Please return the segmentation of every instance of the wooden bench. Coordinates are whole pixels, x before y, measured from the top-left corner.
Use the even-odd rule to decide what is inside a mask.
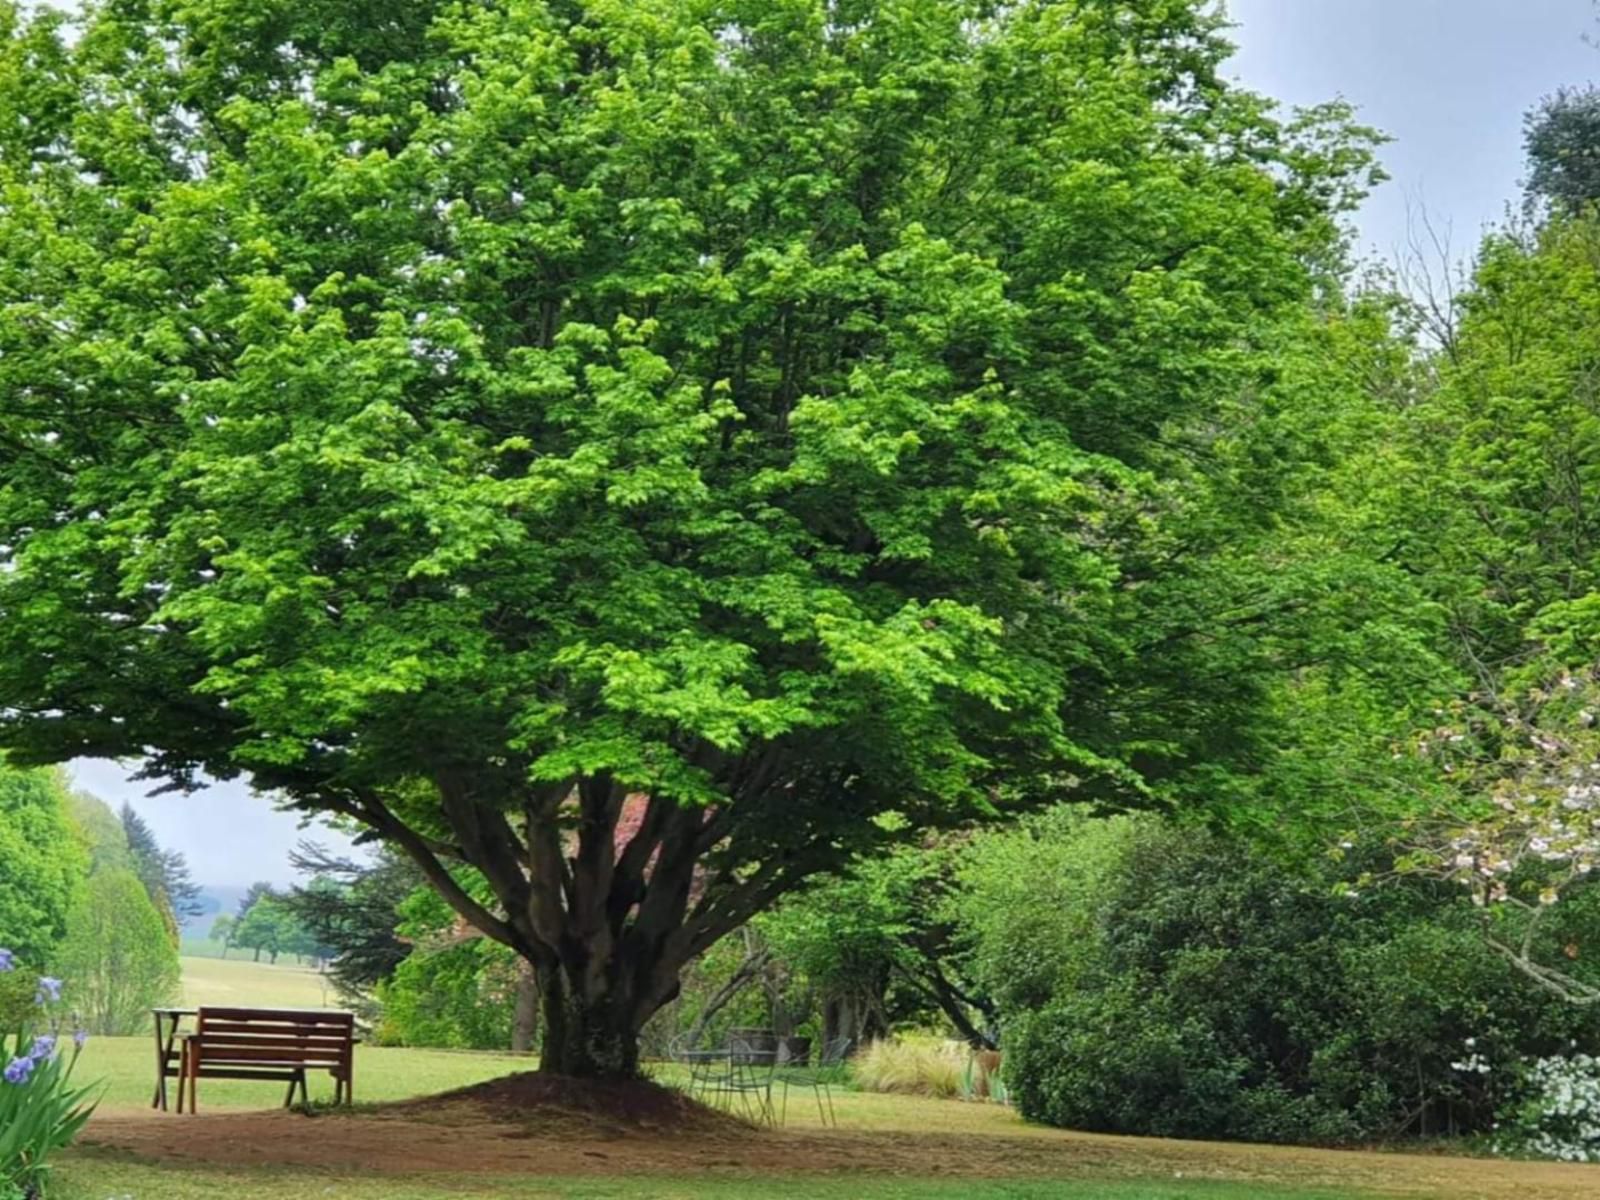
[[[197,1112],[197,1082],[200,1077],[288,1082],[284,1107],[292,1106],[297,1090],[302,1104],[307,1104],[306,1073],[310,1070],[328,1069],[335,1082],[335,1103],[351,1103],[353,1079],[354,1015],[346,1012],[203,1007],[198,1010],[195,1031],[184,1036],[180,1058],[178,1112],[183,1112],[186,1089],[190,1114]]]

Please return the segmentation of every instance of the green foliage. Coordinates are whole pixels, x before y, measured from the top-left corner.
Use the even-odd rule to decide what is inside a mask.
[[[119,815],[135,865],[135,873],[140,877],[158,910],[171,914],[175,935],[182,918],[200,915],[202,910],[198,903],[201,888],[192,879],[186,860],[181,852],[162,848],[148,824],[129,803],[124,803]]]
[[[376,989],[383,1013],[377,1036],[385,1043],[395,1045],[504,1050],[510,1046],[514,1008],[511,998],[518,968],[514,953],[477,935],[452,943],[450,935],[457,924],[453,913],[433,891],[424,889],[416,891],[400,906],[398,934],[416,947]]]
[[[1056,850],[1054,871],[1077,875],[1078,889],[1041,877],[1041,920],[988,920],[979,927],[995,940],[979,958],[1000,966],[1015,938],[1023,986],[1011,995],[1024,1006],[1005,1009],[1005,1077],[1020,1111],[1034,1119],[1079,1128],[1141,1134],[1274,1141],[1344,1141],[1381,1136],[1486,1131],[1513,1081],[1512,1065],[1522,1056],[1552,1053],[1572,1039],[1600,1035],[1600,1016],[1534,990],[1449,903],[1451,893],[1409,889],[1346,896],[1331,873],[1296,874],[1238,842],[1146,819],[1123,821],[1112,831],[1068,820],[1045,837],[1088,842],[1074,853]],[[1049,862],[1028,844],[1037,830],[993,835],[1022,845],[988,854],[975,872],[974,889],[993,898],[1005,892],[987,872],[1011,873],[1027,853],[1041,866]],[[1483,1075],[1457,1067],[1476,1053],[1497,1070]],[[1038,935],[1042,923],[1055,922],[1068,941]],[[1074,910],[1070,925],[1053,913],[1063,903]]]
[[[56,947],[66,931],[68,917],[80,891],[88,862],[70,818],[68,792],[60,772],[45,770],[19,771],[0,764],[0,942],[27,962],[54,963]]]
[[[408,957],[396,968],[391,978],[376,989],[383,1011],[377,1035],[383,1044],[504,1051],[511,1045],[513,1014],[510,994],[518,967],[511,951],[478,938],[466,944]]]
[[[210,928],[208,936],[210,940],[220,943],[224,949],[224,953],[234,945],[234,934],[237,923],[237,918],[231,914],[221,913],[214,920]]]
[[[424,881],[414,862],[387,846],[363,861],[332,856],[314,843],[303,843],[290,858],[298,870],[312,877],[307,885],[294,888],[284,900],[311,938],[325,949],[329,972],[345,1002],[370,1007],[372,987],[389,978],[411,949],[396,933],[397,914],[402,904]]]
[[[150,1007],[173,1003],[179,995],[180,966],[176,947],[161,916],[153,906],[141,881],[129,871],[113,869],[99,872],[89,879],[85,894],[68,921],[67,936],[57,957],[63,974],[69,981],[69,998],[92,1033],[120,1035],[148,1029]]]
[[[963,888],[951,907],[958,921],[959,939],[969,949],[975,981],[1007,1013],[1022,1013],[1042,1007],[1061,990],[1074,986],[1094,951],[1099,907],[1126,852],[1139,833],[1140,825],[1129,817],[1095,821],[1077,809],[1062,807],[1040,815],[1012,834],[974,838],[967,852],[960,876]]]
[[[1530,193],[1571,211],[1578,211],[1600,199],[1600,89],[1592,88],[1562,89],[1544,99],[1525,120],[1525,142],[1530,169],[1527,185]]]
[[[1439,387],[1409,414],[1405,433],[1406,489],[1394,508],[1406,534],[1396,554],[1424,584],[1447,618],[1445,646],[1453,646],[1474,687],[1493,691],[1525,665],[1537,675],[1547,671],[1546,654],[1566,664],[1593,662],[1600,643],[1593,596],[1600,590],[1600,538],[1590,514],[1600,489],[1600,397],[1592,368],[1600,345],[1600,228],[1593,220],[1556,218],[1537,231],[1500,234],[1487,240],[1463,308],[1457,336],[1439,366]]]
[[[97,1102],[89,1098],[96,1086],[72,1086],[71,1077],[83,1044],[79,1032],[64,1029],[59,1017],[58,981],[25,971],[8,950],[0,949],[0,1197],[40,1195],[49,1177],[52,1156],[71,1143],[92,1114]]]
[[[30,761],[151,751],[153,771],[179,782],[247,772],[303,809],[340,812],[417,848],[455,846],[494,883],[494,910],[473,918],[583,988],[662,1004],[681,963],[788,889],[891,834],[873,815],[903,813],[897,836],[1071,793],[1244,804],[1273,683],[1360,607],[1309,559],[1284,567],[1273,514],[1312,489],[1296,415],[1321,405],[1307,304],[1340,254],[1336,222],[1372,176],[1371,137],[1334,106],[1286,122],[1223,78],[1222,19],[1200,0],[1080,4],[915,0],[840,14],[824,0],[404,6],[404,11],[197,2],[93,6],[70,40],[54,16],[8,18],[0,79],[0,220],[0,391],[24,399],[0,417],[0,629],[0,740]],[[512,827],[545,844],[510,860],[549,863],[555,805],[525,821],[530,782],[539,796],[581,794],[591,840],[627,791],[727,813],[727,839],[660,838],[680,858],[713,846],[695,936],[627,938],[639,872],[528,883],[499,856]],[[590,938],[554,895],[615,924]],[[755,864],[782,864],[759,888],[743,886]],[[635,957],[594,970],[600,944]],[[683,928],[684,902],[650,919]],[[658,972],[645,946],[678,956]]]
[[[274,964],[283,953],[306,957],[321,957],[325,949],[303,923],[287,897],[264,885],[255,885],[242,903],[240,912],[231,927],[230,944],[253,951],[257,961],[264,952]]]
[[[90,874],[107,869],[134,870],[134,863],[123,824],[116,814],[106,803],[86,792],[74,791],[68,796],[68,805],[73,824],[88,853]]]

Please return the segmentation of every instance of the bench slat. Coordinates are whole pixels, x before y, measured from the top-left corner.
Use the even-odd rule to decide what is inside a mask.
[[[294,1050],[293,1046],[210,1046],[202,1042],[197,1045],[201,1066],[205,1066],[206,1062],[305,1062],[341,1066],[347,1060],[343,1050]]]
[[[314,1023],[353,1027],[355,1014],[333,1010],[315,1010],[224,1008],[207,1006],[198,1011],[212,1020],[231,1021],[259,1021],[297,1023]]]
[[[201,1035],[208,1044],[250,1044],[325,1047],[351,1046],[353,1040],[347,1036],[324,1034],[300,1034],[257,1029],[247,1031],[226,1029],[220,1030],[208,1025]]]
[[[205,1021],[205,1027],[226,1034],[311,1034],[317,1037],[350,1037],[350,1026],[332,1026],[328,1024],[312,1024],[302,1021]]]
[[[299,1067],[274,1069],[265,1067],[258,1069],[250,1069],[239,1067],[218,1066],[209,1068],[202,1068],[198,1073],[198,1077],[203,1078],[281,1082],[298,1081],[304,1072]]]

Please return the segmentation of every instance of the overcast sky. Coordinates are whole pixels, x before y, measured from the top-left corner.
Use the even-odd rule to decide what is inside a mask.
[[[1362,120],[1394,138],[1381,155],[1392,180],[1374,194],[1357,220],[1365,248],[1391,258],[1407,239],[1407,206],[1424,205],[1436,223],[1452,226],[1456,249],[1470,252],[1485,226],[1501,219],[1507,203],[1520,201],[1523,174],[1522,115],[1560,85],[1589,83],[1600,71],[1600,52],[1582,40],[1597,29],[1591,0],[1228,0],[1238,52],[1232,70],[1250,88],[1291,104],[1309,105],[1340,96],[1358,106]]]
[[[1291,104],[1312,104],[1340,96],[1359,106],[1363,119],[1396,139],[1382,153],[1392,179],[1371,199],[1357,221],[1364,247],[1388,257],[1406,244],[1408,206],[1425,205],[1437,224],[1452,228],[1457,251],[1469,252],[1485,225],[1497,221],[1520,192],[1522,115],[1557,86],[1588,82],[1600,69],[1600,53],[1581,40],[1595,25],[1590,0],[1231,0],[1238,54],[1232,68],[1245,85]],[[259,879],[282,883],[291,878],[286,853],[302,835],[295,817],[277,812],[241,784],[218,785],[198,795],[147,797],[117,764],[100,761],[75,764],[78,783],[116,805],[130,799],[166,845],[184,852],[202,884],[242,884]],[[331,834],[313,835],[340,844]]]
[[[269,801],[254,794],[241,782],[217,783],[190,796],[177,793],[149,796],[150,782],[128,780],[133,769],[110,760],[82,759],[70,764],[76,786],[103,799],[117,809],[126,800],[148,821],[162,847],[183,852],[198,883],[210,886],[244,885],[261,880],[281,885],[296,881],[287,855],[301,838],[310,838],[336,849],[350,845],[343,836],[321,827],[301,830],[298,816],[276,811]]]

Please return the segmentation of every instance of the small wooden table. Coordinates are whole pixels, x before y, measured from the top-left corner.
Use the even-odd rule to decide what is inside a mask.
[[[175,1045],[182,1021],[187,1017],[194,1017],[198,1010],[193,1008],[153,1008],[151,1012],[154,1019],[157,1069],[156,1085],[152,1106],[166,1112],[168,1108],[166,1078],[178,1076],[176,1070],[168,1071],[175,1061]]]

